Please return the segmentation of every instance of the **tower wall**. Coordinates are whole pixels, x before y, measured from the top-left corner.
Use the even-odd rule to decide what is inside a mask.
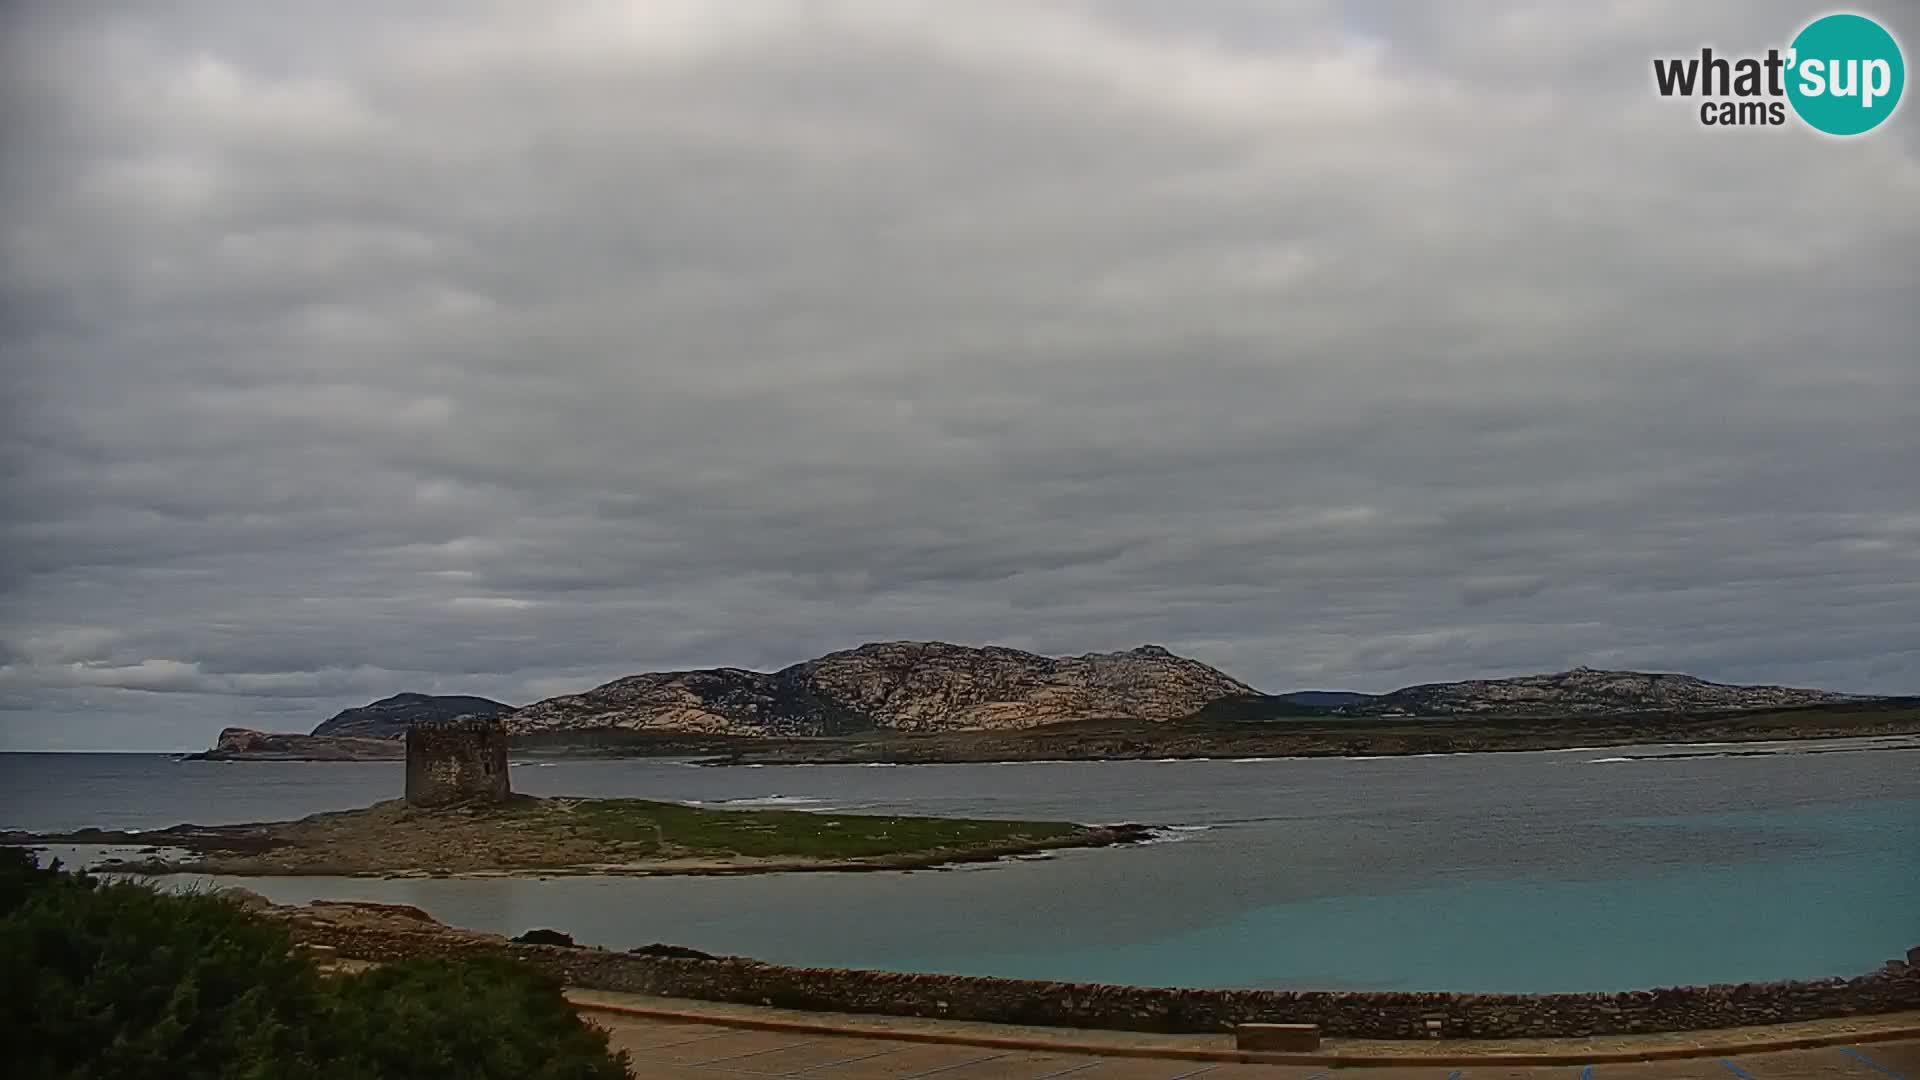
[[[406,732],[405,798],[410,806],[429,808],[468,804],[492,804],[506,801],[511,795],[508,767],[508,739],[504,728],[495,720],[468,717],[417,723]]]

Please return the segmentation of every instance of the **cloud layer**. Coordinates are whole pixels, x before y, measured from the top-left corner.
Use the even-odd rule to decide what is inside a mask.
[[[303,729],[341,707],[407,688],[529,700],[652,667],[783,664],[869,639],[936,638],[1075,652],[1159,642],[1266,688],[1363,688],[1591,664],[1920,693],[1920,128],[1911,101],[1873,136],[1839,142],[1799,129],[1713,130],[1651,91],[1651,57],[1779,45],[1815,11],[1791,4],[1598,2],[1564,10],[1490,0],[1423,14],[1393,3],[653,3],[260,6],[241,3],[11,5],[0,18],[0,327],[7,400],[0,456],[0,747],[200,747],[224,723]],[[1876,12],[1907,42],[1920,43],[1911,7]]]

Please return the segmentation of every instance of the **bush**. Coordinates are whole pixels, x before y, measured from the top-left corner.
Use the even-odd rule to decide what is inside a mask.
[[[218,896],[170,894],[131,882],[107,883],[45,867],[18,849],[0,849],[0,1038],[13,1080],[195,1077],[241,1080],[376,1080],[451,1077],[475,1080],[613,1080],[627,1076],[625,1055],[609,1053],[605,1034],[579,1020],[550,980],[506,960],[408,961],[360,974],[323,978],[310,960],[298,953],[284,928]]]
[[[90,883],[83,877],[75,877],[61,873],[57,860],[47,868],[38,867],[37,857],[22,848],[0,847],[0,917],[9,914],[26,901],[28,897],[45,889],[64,886],[85,887]]]
[[[339,981],[327,1034],[337,1043],[332,1076],[386,1080],[425,1080],[440,1077],[480,1077],[523,1080],[620,1080],[628,1075],[623,1057],[609,1057],[605,1032],[584,1024],[560,994],[560,984],[507,958],[477,958],[455,962],[418,959],[389,964]]]
[[[0,920],[0,995],[4,1000],[4,1041],[12,1050],[15,1077],[133,1077],[169,1075],[221,1078],[317,1076],[302,1060],[308,1021],[320,1004],[319,976],[311,963],[296,955],[286,931],[213,897],[169,895],[129,882],[105,884],[65,875],[50,876],[8,859],[6,895],[15,902]]]

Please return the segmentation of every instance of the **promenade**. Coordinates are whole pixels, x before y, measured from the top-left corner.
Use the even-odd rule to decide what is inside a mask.
[[[1569,1040],[1447,1041],[1326,1040],[1320,1053],[1297,1058],[1239,1052],[1230,1036],[1174,1036],[813,1013],[572,990],[568,995],[592,1022],[608,1029],[615,1045],[631,1053],[639,1080],[714,1080],[781,1077],[833,1080],[1042,1080],[1070,1076],[1080,1080],[1326,1080],[1332,1071],[1363,1070],[1368,1080],[1545,1080],[1920,1080],[1920,1012],[1719,1031]]]

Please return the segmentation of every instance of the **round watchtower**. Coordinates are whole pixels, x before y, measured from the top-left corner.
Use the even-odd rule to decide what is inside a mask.
[[[493,804],[507,801],[512,796],[508,771],[508,737],[498,720],[475,717],[461,717],[447,720],[416,722],[405,735],[406,751],[405,799],[410,806],[432,808],[466,804]]]

